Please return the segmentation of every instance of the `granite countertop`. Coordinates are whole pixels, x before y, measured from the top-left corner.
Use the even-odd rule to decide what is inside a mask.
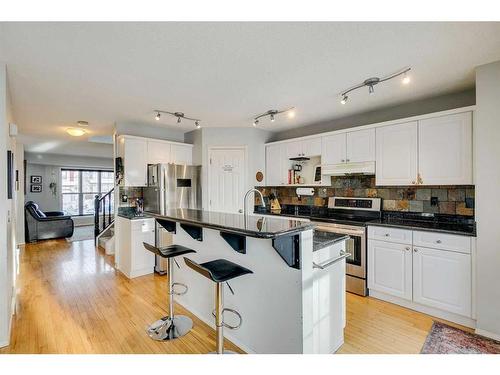
[[[353,222],[352,225],[366,225],[383,226],[424,231],[429,231],[460,235],[476,237],[476,227],[474,219],[464,216],[456,215],[434,214],[428,215],[420,213],[402,212],[384,211],[381,218],[370,220],[363,222]],[[287,206],[286,209],[279,211],[264,211],[259,207],[255,208],[256,212],[261,212],[262,214],[280,216],[309,219],[314,221],[337,222],[337,220],[331,218],[328,208],[322,207],[311,207],[307,206],[303,207],[299,206],[297,207]],[[341,222],[350,223],[341,219]]]
[[[119,207],[118,210],[118,216],[126,219],[132,220],[145,219],[146,217],[142,214],[137,214],[136,211],[135,207]]]
[[[315,225],[309,222],[294,219],[286,220],[254,215],[249,215],[246,219],[244,215],[191,209],[170,209],[163,215],[145,212],[145,216],[168,220],[188,224],[196,225],[231,233],[240,234],[252,237],[271,239],[284,235],[295,234],[306,230],[313,229]]]
[[[402,218],[382,218],[380,219],[367,222],[367,225],[382,226],[416,230],[437,232],[467,236],[476,237],[475,223],[444,222],[429,220],[417,220]]]
[[[316,251],[332,245],[341,241],[347,240],[349,237],[349,235],[335,233],[329,232],[319,231],[315,230],[313,237],[313,251]]]

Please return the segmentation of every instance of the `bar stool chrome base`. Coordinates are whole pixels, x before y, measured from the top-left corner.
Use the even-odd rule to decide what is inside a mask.
[[[168,316],[161,319],[153,323],[148,327],[147,332],[148,336],[152,339],[159,341],[166,341],[178,338],[183,336],[187,334],[192,329],[193,325],[193,321],[189,317],[182,315],[175,315],[172,319]]]
[[[229,350],[225,350],[221,353],[219,353],[215,351],[207,353],[210,354],[239,354],[239,353]]]

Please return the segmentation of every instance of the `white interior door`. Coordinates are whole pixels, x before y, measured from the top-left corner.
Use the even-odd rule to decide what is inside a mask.
[[[245,148],[230,148],[224,149],[218,148],[209,150],[209,174],[208,178],[209,188],[209,210],[222,212],[237,213],[243,209],[243,200],[245,192],[246,168]]]

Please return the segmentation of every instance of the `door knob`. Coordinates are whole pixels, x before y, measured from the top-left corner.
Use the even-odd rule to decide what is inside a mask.
[[[413,251],[416,253],[417,251],[418,253],[418,249],[416,247]]]
[[[410,247],[405,247],[405,250],[409,251],[410,249]]]

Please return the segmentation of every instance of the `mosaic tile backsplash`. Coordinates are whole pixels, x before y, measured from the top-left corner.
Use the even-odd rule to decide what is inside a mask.
[[[120,186],[119,191],[119,200],[118,207],[135,207],[136,202],[135,204],[137,198],[143,198],[143,189],[140,187],[124,187]],[[122,199],[125,194],[127,197],[127,201],[123,203]]]
[[[332,187],[316,187],[314,196],[298,198],[296,194],[296,187],[257,187],[267,198],[271,192],[276,196],[281,204],[327,206],[328,197],[338,196],[347,197],[375,197],[382,198],[384,211],[416,212],[474,216],[475,191],[474,186],[411,186],[391,187],[375,186],[375,176],[341,176],[332,178]],[[256,204],[260,204],[260,199],[256,196]]]

